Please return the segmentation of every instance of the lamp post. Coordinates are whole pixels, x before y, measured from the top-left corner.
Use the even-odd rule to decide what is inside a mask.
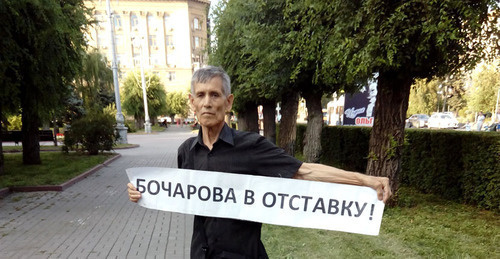
[[[109,26],[111,45],[110,47],[112,56],[112,66],[113,78],[115,97],[115,103],[117,111],[116,118],[117,126],[116,124],[116,129],[118,133],[119,137],[116,141],[120,144],[128,144],[127,135],[127,127],[124,126],[124,118],[123,114],[121,110],[121,104],[119,88],[118,75],[118,70],[115,45],[114,28],[113,18],[110,5],[110,0],[107,0],[107,9],[109,20]]]
[[[151,133],[151,126],[150,119],[148,111],[147,95],[146,91],[146,87],[144,69],[144,61],[143,48],[143,44],[144,38],[142,37],[133,37],[132,42],[133,46],[138,46],[140,49],[140,64],[141,78],[141,82],[143,94],[144,107],[145,117],[145,121],[144,125],[145,129],[145,133]]]

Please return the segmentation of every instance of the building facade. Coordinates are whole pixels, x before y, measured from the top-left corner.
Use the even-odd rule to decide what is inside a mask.
[[[192,73],[198,68],[204,65],[207,59],[205,52],[208,36],[208,12],[211,0],[111,0],[111,11],[113,15],[116,54],[120,73],[120,81],[128,72],[140,69],[141,61],[141,48],[145,71],[159,75],[165,85],[167,92],[176,91],[185,91],[189,89]],[[106,0],[85,1],[86,6],[93,8],[93,15],[97,22],[90,30],[87,36],[89,45],[98,49],[111,61],[112,57],[110,34]]]

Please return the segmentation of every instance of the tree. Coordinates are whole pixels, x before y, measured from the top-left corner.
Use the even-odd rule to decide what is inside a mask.
[[[499,62],[497,59],[495,62],[488,64],[484,64],[480,65],[478,69],[475,70],[471,77],[471,85],[467,91],[467,96],[468,110],[473,113],[481,111],[485,112],[490,112],[493,114],[496,112],[495,109],[497,98],[497,94],[500,88],[500,71],[498,70]]]
[[[328,50],[321,59],[334,62],[326,62],[323,68],[325,72],[340,67],[351,80],[370,77],[378,72],[378,91],[375,109],[375,120],[371,133],[367,174],[391,177],[392,190],[396,190],[398,186],[398,177],[404,134],[405,117],[408,106],[408,100],[411,86],[417,78],[441,77],[457,71],[462,68],[467,69],[472,67],[485,56],[485,50],[498,32],[497,24],[499,12],[498,2],[493,0],[471,1],[456,1],[452,0],[434,1],[412,0],[408,1],[335,1],[325,9],[335,24],[335,32],[326,43]],[[330,1],[323,0],[318,2],[325,3]]]
[[[86,109],[96,108],[101,109],[114,102],[114,97],[113,78],[112,71],[108,65],[104,56],[95,49],[85,54],[82,63],[82,70],[75,79],[75,89],[82,99]]]
[[[133,71],[128,74],[124,81],[122,91],[123,101],[122,106],[124,111],[128,114],[134,116],[137,128],[142,128],[145,120],[143,94],[140,71]],[[149,116],[152,117],[156,117],[160,115],[165,114],[167,105],[166,100],[166,91],[159,77],[155,74],[145,73],[146,88],[146,92]]]
[[[439,85],[439,81],[435,79],[429,81],[425,79],[420,79],[415,81],[415,82],[411,87],[409,99],[409,105],[407,113],[407,118],[413,114],[430,114],[437,111],[438,107],[438,95],[437,93]]]
[[[82,0],[63,0],[59,1],[45,0],[1,0],[0,5],[0,36],[2,40],[0,44],[0,73],[2,93],[2,101],[19,103],[22,110],[23,152],[23,164],[40,164],[39,134],[38,129],[41,119],[48,117],[48,111],[61,106],[60,102],[68,93],[67,86],[78,72],[81,66],[82,53],[84,53],[85,41],[83,31],[89,23],[90,12],[84,5]]]
[[[173,123],[175,115],[179,115],[184,118],[188,117],[189,107],[187,94],[179,91],[176,92],[171,92],[167,93],[166,100],[166,110],[165,114],[166,114],[170,117],[171,117]]]

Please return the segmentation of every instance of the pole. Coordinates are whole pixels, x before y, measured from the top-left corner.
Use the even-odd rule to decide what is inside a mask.
[[[112,64],[113,80],[115,96],[115,103],[117,111],[116,118],[117,123],[116,128],[119,136],[116,143],[123,144],[128,144],[127,137],[127,127],[124,126],[124,117],[122,113],[121,106],[119,86],[118,77],[118,70],[116,54],[116,50],[114,32],[114,26],[113,17],[110,4],[110,0],[107,0],[107,9],[109,20],[109,24],[110,38],[111,44],[110,48],[112,56]]]
[[[141,81],[143,93],[144,108],[145,116],[145,123],[144,125],[145,129],[145,133],[151,133],[151,125],[148,110],[148,106],[146,88],[145,78],[144,69],[144,65],[143,44],[144,40],[141,40],[140,45],[141,67],[140,65],[141,71]]]

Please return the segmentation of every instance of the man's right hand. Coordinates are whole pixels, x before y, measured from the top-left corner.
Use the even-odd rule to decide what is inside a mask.
[[[130,201],[134,202],[138,202],[138,201],[141,197],[141,193],[134,187],[132,183],[128,183],[127,186],[128,195],[130,200]]]

